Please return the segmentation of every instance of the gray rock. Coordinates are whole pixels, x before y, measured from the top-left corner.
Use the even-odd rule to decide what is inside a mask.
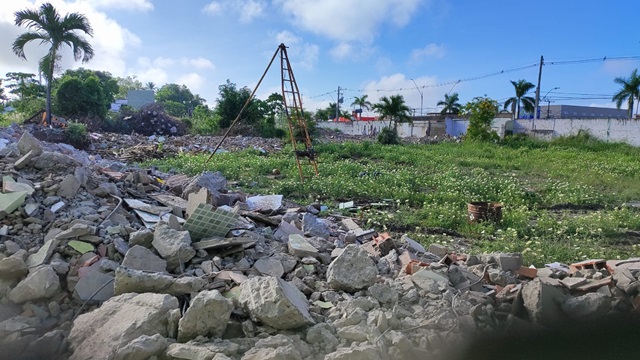
[[[255,277],[244,282],[241,286],[241,290],[239,301],[253,318],[270,326],[277,329],[291,329],[315,323],[309,313],[307,300],[303,294],[294,286],[279,278],[271,277]]]
[[[56,259],[51,261],[50,265],[52,266],[54,270],[57,274],[62,275],[67,274],[69,271],[70,267],[69,263],[59,259]]]
[[[4,243],[6,248],[7,253],[10,255],[12,255],[16,253],[21,250],[21,246],[14,242],[10,240],[6,240]]]
[[[56,247],[59,245],[59,240],[48,240],[38,251],[38,252],[29,256],[25,264],[29,267],[35,267],[44,264],[48,261]]]
[[[207,337],[214,337],[218,338],[222,337],[234,307],[232,302],[224,297],[216,290],[199,292],[193,299],[189,307],[179,322],[178,335],[178,341],[185,342],[201,335]]]
[[[153,246],[164,259],[167,260],[167,264],[170,269],[174,269],[185,263],[194,257],[196,252],[191,245],[191,238],[188,231],[177,231],[173,229],[167,224],[163,222],[161,222],[156,225],[154,233],[154,238],[152,242]]]
[[[387,284],[375,284],[370,286],[368,290],[372,297],[379,301],[382,305],[389,306],[393,305],[397,302],[398,298],[398,293],[392,288]]]
[[[156,255],[151,250],[139,245],[135,245],[126,252],[122,265],[128,268],[138,270],[143,270],[155,272],[165,272],[167,267],[167,262]]]
[[[338,348],[335,352],[328,354],[323,358],[326,360],[382,360],[383,358],[380,352],[376,346],[370,345],[361,345],[359,346],[353,346],[349,348]]]
[[[584,295],[566,300],[562,305],[562,310],[571,317],[583,319],[584,318],[592,318],[607,315],[611,308],[612,301],[610,296],[596,292],[594,293],[588,293]]]
[[[275,348],[253,348],[245,353],[241,360],[302,360],[301,355],[293,345],[287,345],[279,347]]]
[[[36,157],[33,165],[36,169],[45,171],[53,173],[73,173],[73,169],[78,166],[81,166],[81,163],[68,155],[57,152],[43,152],[40,156]]]
[[[521,268],[523,263],[522,255],[518,253],[498,253],[500,254],[495,254],[495,258],[498,264],[503,271],[512,271],[517,270]]]
[[[177,359],[200,360],[213,360],[216,353],[204,346],[196,344],[188,344],[174,343],[169,345],[168,349],[166,353],[171,359]]]
[[[46,299],[50,298],[57,294],[61,289],[59,278],[51,266],[43,266],[36,269],[17,285],[9,294],[9,299],[15,303],[22,303],[33,300]]]
[[[116,270],[115,283],[115,295],[127,293],[143,293],[148,292],[169,294],[178,296],[202,290],[209,282],[202,278],[189,276],[176,278],[172,276],[159,273],[150,273],[138,270],[128,269],[124,267],[120,267]]]
[[[129,245],[132,246],[139,245],[148,248],[152,248],[152,242],[154,238],[154,234],[152,230],[147,228],[134,232],[129,235]]]
[[[124,294],[111,298],[96,310],[79,316],[73,323],[68,339],[72,353],[70,360],[81,360],[85,359],[104,360],[113,359],[118,351],[144,335],[152,336],[156,334],[166,338],[175,332],[176,322],[176,316],[179,316],[179,303],[175,297],[164,294]]]
[[[254,268],[264,275],[268,275],[276,277],[281,278],[285,272],[282,263],[278,260],[264,257],[257,260],[254,264]]]
[[[35,138],[32,134],[27,131],[25,131],[22,135],[17,145],[21,155],[26,155],[29,151],[33,151],[33,155],[36,156],[42,154],[43,150],[42,145],[39,140]]]
[[[336,258],[329,266],[327,272],[327,280],[332,289],[354,292],[367,288],[375,283],[378,273],[376,265],[373,260],[369,257],[368,253],[357,246],[352,244],[347,246],[341,255]]]
[[[114,360],[146,360],[152,357],[161,357],[169,345],[169,340],[158,334],[152,335],[154,336],[144,335],[139,337],[127,344],[122,348],[117,350]]]
[[[0,260],[0,277],[9,280],[18,280],[28,273],[28,268],[24,261],[19,257],[12,256]]]
[[[92,270],[80,278],[74,289],[77,296],[84,301],[89,300],[103,302],[114,296],[114,284],[113,286],[114,277],[103,273],[97,270]]]
[[[560,290],[537,279],[534,280],[524,285],[522,291],[522,295],[525,307],[529,315],[530,319],[537,323],[545,325],[550,324],[561,318],[561,305],[565,300],[565,296]]]
[[[76,195],[81,186],[80,182],[74,175],[70,174],[63,179],[64,180],[60,183],[60,187],[57,193],[58,196],[66,198],[70,198]]]
[[[315,215],[308,213],[304,213],[302,221],[302,230],[305,236],[315,236],[320,237],[324,239],[328,239],[330,235],[328,227],[325,223],[321,221]]]
[[[222,174],[223,173],[217,172],[213,173],[209,172],[204,172],[204,173],[191,179],[188,184],[185,185],[182,194],[182,198],[187,199],[189,194],[197,192],[202,188],[206,188],[214,197],[218,193],[225,189],[227,185],[227,181]]]
[[[311,256],[313,257],[318,256],[318,250],[314,247],[302,236],[298,234],[291,234],[288,238],[288,247],[289,253],[295,256],[302,258],[307,256]]]
[[[91,235],[96,233],[96,228],[87,224],[81,223],[75,223],[68,229],[56,235],[55,238],[56,240],[71,239],[86,235]]]
[[[111,182],[105,182],[103,183],[102,183],[93,191],[94,195],[101,197],[107,197],[110,195],[120,196],[120,192],[116,184]]]

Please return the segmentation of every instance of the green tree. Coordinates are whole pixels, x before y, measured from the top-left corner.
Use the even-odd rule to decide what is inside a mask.
[[[10,89],[9,93],[18,97],[17,102],[20,102],[33,97],[44,96],[46,90],[35,77],[36,75],[31,73],[13,72],[8,72],[6,76],[7,88]]]
[[[615,101],[618,109],[620,108],[625,99],[628,103],[628,112],[629,118],[633,118],[633,113],[634,99],[638,99],[640,104],[640,77],[638,74],[638,70],[634,69],[631,74],[629,78],[616,77],[613,81],[623,87],[613,96],[612,101]],[[637,109],[636,112],[637,115]]]
[[[440,113],[444,115],[449,114],[457,114],[461,112],[463,106],[459,102],[459,97],[458,93],[454,93],[450,95],[445,93],[444,100],[438,102],[436,106],[444,106]]]
[[[93,75],[85,78],[71,75],[65,75],[58,81],[55,91],[56,107],[56,112],[63,116],[96,116],[102,119],[106,116],[113,98],[113,93],[107,89],[97,75]]]
[[[469,124],[465,138],[467,140],[486,141],[493,140],[497,140],[498,136],[495,131],[491,131],[491,125],[498,111],[498,103],[495,101],[487,97],[477,97],[465,105],[465,112],[469,117]]]
[[[314,115],[315,121],[324,121],[328,119],[335,119],[336,111],[336,103],[330,103],[327,107],[323,109],[317,109]],[[351,114],[345,110],[341,108],[339,116],[343,118],[351,119]]]
[[[525,96],[529,91],[536,87],[535,85],[523,79],[516,81],[510,81],[514,87],[515,91],[515,97],[512,97],[506,100],[504,104],[504,109],[506,109],[510,106],[512,110],[517,109],[514,113],[515,118],[520,118],[520,113],[521,103],[526,113],[533,113],[535,109],[535,99],[532,97]]]
[[[359,106],[359,117],[361,118],[363,109],[370,110],[372,106],[372,103],[367,100],[368,95],[364,95],[360,97],[355,97],[353,102],[352,102],[351,106]]]
[[[148,90],[152,90],[155,91],[156,89],[156,84],[153,82],[148,82],[145,84],[145,88]]]
[[[191,132],[195,134],[208,135],[212,135],[219,129],[218,126],[219,119],[216,113],[206,105],[199,105],[194,108],[192,119],[191,117]]]
[[[60,58],[60,51],[64,45],[71,47],[76,61],[88,62],[94,55],[94,50],[87,40],[77,34],[76,30],[92,37],[93,31],[88,20],[84,15],[77,13],[70,13],[62,17],[50,3],[45,3],[36,10],[27,9],[15,12],[15,26],[26,26],[29,31],[18,36],[13,43],[12,47],[13,51],[17,56],[26,60],[25,49],[26,44],[32,41],[37,41],[43,44],[49,44],[48,53],[42,58],[40,63],[47,81],[46,101],[47,121],[51,121],[51,94],[54,70],[57,62]]]
[[[246,87],[238,89],[236,84],[227,79],[226,83],[219,86],[219,95],[215,109],[220,118],[220,128],[228,128],[239,113],[245,103],[251,95],[251,91]],[[249,104],[243,112],[239,120],[251,124],[255,124],[259,123],[265,114],[265,108],[260,101],[254,98],[250,100]]]
[[[117,94],[115,94],[116,98],[121,99],[126,99],[129,90],[140,90],[144,89],[142,82],[138,80],[136,76],[116,77],[116,81],[119,88]]]
[[[194,109],[199,105],[203,105],[205,101],[198,95],[193,94],[186,85],[180,85],[173,83],[162,85],[162,87],[155,93],[155,101],[164,105],[165,105],[165,111],[171,115],[176,117],[191,116]],[[177,104],[181,104],[183,106],[178,106]]]
[[[407,122],[411,122],[411,116],[410,118],[411,109],[406,104],[403,95],[393,95],[389,97],[383,96],[379,102],[373,105],[372,109],[378,112],[380,119],[389,119],[389,128],[393,127],[394,131],[396,129],[397,123]]]

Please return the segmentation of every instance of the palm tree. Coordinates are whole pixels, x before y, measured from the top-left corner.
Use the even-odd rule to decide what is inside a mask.
[[[148,82],[144,85],[146,85],[147,90],[154,90],[154,92],[156,88],[156,84],[153,82]]]
[[[515,89],[516,96],[510,98],[506,101],[504,105],[504,109],[507,109],[510,105],[512,109],[517,107],[517,111],[515,113],[515,117],[516,119],[520,117],[520,104],[522,103],[524,110],[529,113],[534,112],[535,104],[535,99],[532,97],[525,96],[531,89],[535,88],[535,85],[523,79],[517,81],[519,82],[510,81]]]
[[[351,105],[352,106],[358,105],[360,110],[360,117],[361,119],[362,110],[363,108],[367,110],[367,111],[371,109],[372,105],[367,99],[368,95],[364,95],[360,97],[355,97],[354,100]]]
[[[444,106],[441,112],[442,115],[449,114],[458,114],[462,110],[462,106],[459,102],[459,97],[458,93],[454,93],[450,96],[447,94],[445,94],[444,101],[439,101],[436,106]]]
[[[53,74],[60,56],[61,48],[66,45],[72,48],[75,61],[88,62],[94,55],[94,51],[90,44],[76,33],[76,29],[92,37],[93,31],[85,15],[77,13],[71,13],[62,17],[50,3],[45,3],[36,10],[24,10],[15,12],[15,26],[25,26],[29,31],[18,36],[12,44],[13,51],[17,56],[26,60],[24,49],[26,44],[32,41],[37,41],[41,44],[49,44],[49,51],[41,60],[39,64],[47,80],[46,95],[46,109],[47,123],[51,122],[51,91],[53,79]]]
[[[406,104],[402,95],[393,95],[388,98],[386,96],[381,98],[379,103],[374,104],[371,108],[380,114],[380,118],[382,119],[389,118],[389,129],[394,123],[394,130],[398,122],[410,122],[411,120],[410,114],[411,110]]]
[[[628,102],[628,108],[629,118],[633,118],[633,107],[634,99],[638,99],[640,104],[640,77],[638,74],[638,70],[634,69],[628,79],[619,77],[615,78],[614,82],[622,86],[622,88],[613,96],[612,101],[615,101],[619,110],[622,104],[626,99]]]

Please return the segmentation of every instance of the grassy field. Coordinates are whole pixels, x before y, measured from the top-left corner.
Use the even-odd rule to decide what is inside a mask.
[[[620,144],[607,144],[583,135],[546,143],[524,139],[513,139],[499,144],[446,142],[435,145],[385,146],[369,142],[318,145],[320,177],[300,183],[290,147],[282,152],[262,156],[254,151],[216,155],[205,169],[205,156],[185,156],[148,163],[164,170],[172,169],[189,174],[196,174],[204,170],[220,171],[231,181],[235,181],[246,193],[283,194],[287,198],[304,204],[319,201],[335,211],[339,202],[354,200],[361,205],[388,200],[390,207],[370,207],[349,215],[363,220],[364,226],[394,233],[406,233],[425,244],[459,242],[463,237],[473,253],[495,251],[522,252],[527,262],[537,265],[557,261],[568,263],[588,258],[624,258],[637,255],[640,241],[640,209],[623,205],[629,201],[640,200],[640,149]],[[473,201],[496,201],[504,204],[502,223],[468,224],[466,204]],[[268,177],[273,169],[279,169],[283,175],[279,180]],[[451,230],[462,236],[456,238],[442,233]]]

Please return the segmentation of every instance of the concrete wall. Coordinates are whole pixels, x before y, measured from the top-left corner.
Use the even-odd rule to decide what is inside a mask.
[[[318,126],[322,128],[332,129],[336,129],[346,134],[355,135],[359,135],[374,136],[380,133],[383,128],[388,126],[389,121],[355,121],[351,122],[319,122]],[[433,136],[437,135],[442,136],[446,133],[444,121],[415,121],[412,123],[402,123],[397,126],[398,135],[401,137],[418,137]]]
[[[526,119],[520,119],[515,121],[514,126],[514,133],[527,133],[540,138],[551,139],[563,136],[573,135],[577,134],[580,130],[584,130],[588,132],[599,139],[610,142],[625,142],[634,146],[640,146],[640,121],[636,120],[622,119],[540,119],[536,120]]]
[[[128,105],[135,109],[138,109],[145,105],[150,103],[154,103],[154,96],[155,94],[153,90],[128,90],[127,97]]]

